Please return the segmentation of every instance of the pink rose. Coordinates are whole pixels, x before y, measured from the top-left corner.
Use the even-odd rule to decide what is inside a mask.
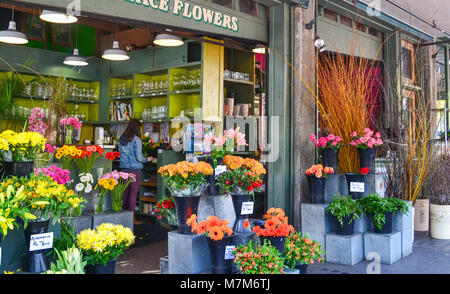
[[[325,137],[321,137],[319,140],[320,145],[321,147],[325,147],[327,143],[327,139]]]
[[[369,140],[371,141],[368,141],[367,145],[369,148],[373,148],[374,146],[374,145],[373,141]]]
[[[357,145],[356,141],[354,140],[353,139],[350,143],[350,144],[352,147],[356,147]]]
[[[380,132],[378,132],[375,134],[375,138],[381,138],[381,136]]]
[[[354,131],[349,135],[352,137],[356,137],[357,136],[357,132],[355,131]]]
[[[337,141],[333,141],[332,144],[332,146],[337,146],[338,142]]]
[[[342,141],[342,138],[338,136],[336,136],[335,139],[338,143]]]
[[[380,146],[384,144],[383,143],[382,139],[379,139],[379,137],[376,141],[376,145]]]
[[[336,137],[332,134],[329,134],[327,137],[328,141],[333,141],[335,138]]]
[[[369,128],[364,128],[364,133],[370,135],[368,136],[372,136],[373,135],[373,131]]]
[[[313,142],[317,139],[316,138],[315,135],[311,133],[309,137],[309,140]]]

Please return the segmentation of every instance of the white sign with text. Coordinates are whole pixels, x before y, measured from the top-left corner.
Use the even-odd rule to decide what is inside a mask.
[[[234,257],[233,251],[235,248],[235,246],[233,245],[229,245],[231,246],[226,246],[225,252],[225,256],[224,258],[225,260],[234,259],[235,255]]]
[[[219,179],[218,178],[222,173],[226,172],[227,168],[226,165],[218,165],[215,169],[215,179]]]
[[[364,182],[350,182],[350,192],[364,192]]]
[[[29,251],[34,251],[53,248],[53,232],[48,232],[50,233],[47,233],[31,235],[29,247]]]
[[[253,213],[254,203],[255,202],[243,202],[242,204],[241,211],[241,215],[248,215]]]

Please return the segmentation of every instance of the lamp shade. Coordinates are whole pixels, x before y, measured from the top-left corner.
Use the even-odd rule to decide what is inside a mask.
[[[18,44],[20,45],[28,43],[28,41],[25,34],[21,33],[16,30],[16,24],[14,21],[10,21],[8,30],[6,30],[0,31],[0,42],[2,42],[10,44]]]
[[[59,12],[52,11],[48,10],[43,10],[40,16],[40,19],[47,22],[62,24],[68,24],[77,22],[77,17]]]
[[[113,47],[114,48],[105,50],[102,56],[103,59],[114,61],[122,61],[127,60],[130,58],[127,52],[126,51],[119,48],[119,43],[118,41],[114,41],[113,43]]]
[[[168,34],[158,34],[155,38],[153,42],[154,42],[154,44],[161,46],[169,47],[173,47],[180,46],[184,44],[184,42],[180,37]]]
[[[88,62],[83,57],[79,56],[79,52],[78,49],[74,49],[73,55],[66,57],[63,63],[67,65],[74,66],[87,66],[88,64]]]

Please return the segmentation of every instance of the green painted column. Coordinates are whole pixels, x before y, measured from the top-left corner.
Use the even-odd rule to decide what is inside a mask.
[[[285,210],[287,215],[291,216],[290,205],[290,175],[291,163],[290,148],[291,112],[290,67],[283,59],[287,61],[291,61],[291,36],[290,7],[286,4],[275,6],[270,8],[270,21],[271,25],[269,37],[270,42],[269,63],[269,82],[267,103],[268,105],[268,143],[271,145],[270,156],[267,156],[268,166],[268,196],[267,207],[279,207]]]

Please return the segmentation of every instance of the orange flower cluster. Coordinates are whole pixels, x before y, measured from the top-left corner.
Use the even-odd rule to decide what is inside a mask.
[[[276,237],[287,236],[295,231],[292,225],[288,225],[288,217],[285,216],[285,212],[280,208],[270,208],[267,213],[263,215],[263,219],[265,219],[264,228],[259,227],[261,226],[254,226],[253,231],[259,236],[269,237],[270,236]]]
[[[77,154],[72,158],[76,159],[85,158],[89,158],[95,154],[96,153],[98,153],[102,158],[103,156],[104,149],[101,147],[97,145],[90,145],[88,146],[80,146],[76,147],[77,149]]]
[[[168,176],[172,177],[177,175],[181,175],[185,179],[192,175],[201,174],[205,175],[209,175],[213,174],[213,170],[210,164],[201,161],[197,163],[183,161],[175,164],[170,164],[160,167],[158,171],[162,176]]]
[[[258,161],[254,159],[250,158],[245,158],[245,159],[239,156],[227,155],[226,154],[223,161],[227,168],[231,170],[234,170],[242,168],[250,171],[257,176],[264,174],[266,174],[266,171],[263,165]]]
[[[228,225],[230,220],[221,220],[217,217],[212,215],[207,217],[205,221],[200,221],[202,222],[197,223],[197,216],[194,214],[187,220],[186,225],[191,226],[191,230],[193,233],[195,232],[200,235],[203,234],[210,238],[214,241],[222,240],[225,235],[232,235],[233,233],[232,229]]]
[[[334,174],[334,169],[330,167],[323,167],[323,165],[319,164],[316,165],[312,165],[308,170],[307,168],[306,172],[305,172],[307,176],[314,175],[318,178],[322,178],[323,174],[324,175]]]

